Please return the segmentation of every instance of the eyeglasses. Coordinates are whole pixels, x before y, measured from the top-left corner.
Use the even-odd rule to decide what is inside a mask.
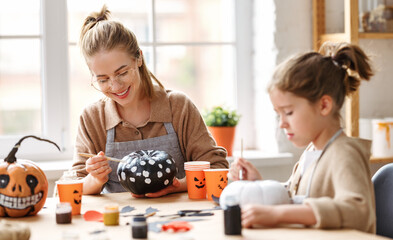
[[[129,67],[130,68],[125,69],[121,72],[115,76],[114,75],[113,79],[109,78],[105,78],[101,79],[100,77],[98,80],[96,76],[92,76],[91,86],[92,86],[97,90],[103,92],[107,92],[112,88],[114,80],[118,82],[116,83],[122,84],[128,80],[133,77],[137,69]]]

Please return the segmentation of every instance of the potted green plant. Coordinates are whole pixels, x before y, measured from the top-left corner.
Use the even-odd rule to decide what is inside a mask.
[[[203,114],[203,117],[208,129],[216,141],[218,146],[224,147],[228,151],[228,156],[232,156],[232,152],[235,134],[236,125],[237,125],[240,119],[240,115],[238,114],[236,110],[231,109],[221,106],[216,106],[212,108],[205,110]]]

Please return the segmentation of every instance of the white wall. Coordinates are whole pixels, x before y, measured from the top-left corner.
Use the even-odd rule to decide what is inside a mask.
[[[378,118],[393,117],[393,94],[391,94],[393,87],[393,39],[359,39],[359,45],[371,58],[375,71],[375,76],[368,82],[363,81],[360,87],[360,98],[359,102],[360,108],[360,118]],[[342,0],[330,0],[326,2],[326,31],[329,33],[344,31],[344,6]],[[386,5],[393,5],[393,0],[387,0]]]
[[[294,148],[280,131],[271,127],[276,120],[266,92],[266,84],[270,79],[275,66],[294,53],[312,50],[312,1],[308,0],[287,1],[273,0],[255,0],[253,17],[254,31],[253,39],[254,53],[253,57],[255,92],[255,121],[261,123],[257,125],[256,134],[257,148],[266,151],[292,152],[297,160],[301,150]],[[370,82],[363,81],[360,90],[360,118],[374,118],[393,117],[393,70],[393,39],[375,40],[364,39],[359,41],[359,45],[371,56],[376,73]],[[344,5],[342,0],[328,0],[326,4],[326,32],[331,33],[344,31]],[[374,164],[370,167],[373,173],[384,164]],[[275,137],[278,141],[278,146],[272,141]]]
[[[276,115],[270,102],[266,89],[267,84],[270,80],[276,65],[280,63],[293,54],[312,50],[312,8],[311,1],[307,0],[288,1],[274,0],[266,0],[262,1],[254,0],[254,33],[253,38],[254,54],[253,58],[255,90],[255,117],[257,124],[256,135],[257,148],[263,151],[270,152],[293,152],[295,162],[300,155],[303,149],[297,149],[291,144],[277,127]]]
[[[370,54],[374,64],[375,76],[368,82],[362,82],[359,93],[360,95],[360,118],[374,118],[393,117],[393,66],[393,39],[384,39],[374,40],[364,39],[359,41],[359,45],[369,54]]]
[[[393,94],[391,93],[393,89],[393,39],[359,39],[359,45],[371,58],[375,72],[375,76],[368,82],[364,81],[361,84],[359,92],[359,98],[360,118],[365,119],[380,118],[393,117]],[[326,2],[326,29],[328,33],[344,31],[344,8],[342,0],[330,0]],[[379,163],[370,164],[371,175],[373,175],[377,170],[385,164]],[[371,126],[365,127],[361,125],[360,132],[362,136],[362,130],[369,130]],[[363,137],[369,137],[371,133],[369,132],[363,132]],[[393,5],[393,0],[387,0],[386,5]],[[371,123],[366,121],[364,124]]]

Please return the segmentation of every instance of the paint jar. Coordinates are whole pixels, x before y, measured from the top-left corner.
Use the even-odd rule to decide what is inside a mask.
[[[137,239],[146,239],[147,237],[148,232],[148,228],[146,220],[146,218],[142,216],[136,216],[138,217],[134,217],[131,226],[132,234],[132,238]]]
[[[59,224],[66,224],[71,223],[72,219],[72,208],[70,203],[68,202],[61,202],[56,205],[56,223]]]
[[[225,200],[226,200],[226,209],[224,209],[224,226],[225,234],[228,235],[241,235],[242,226],[241,225],[241,210],[238,202],[235,196],[227,196]]]
[[[119,209],[118,205],[106,205],[105,208],[103,215],[103,219],[104,225],[109,226],[119,225]]]

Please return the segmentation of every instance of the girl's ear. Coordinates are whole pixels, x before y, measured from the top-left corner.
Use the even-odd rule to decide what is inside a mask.
[[[320,112],[322,116],[326,116],[328,115],[332,112],[333,106],[333,100],[331,96],[327,95],[323,95],[319,101]]]

